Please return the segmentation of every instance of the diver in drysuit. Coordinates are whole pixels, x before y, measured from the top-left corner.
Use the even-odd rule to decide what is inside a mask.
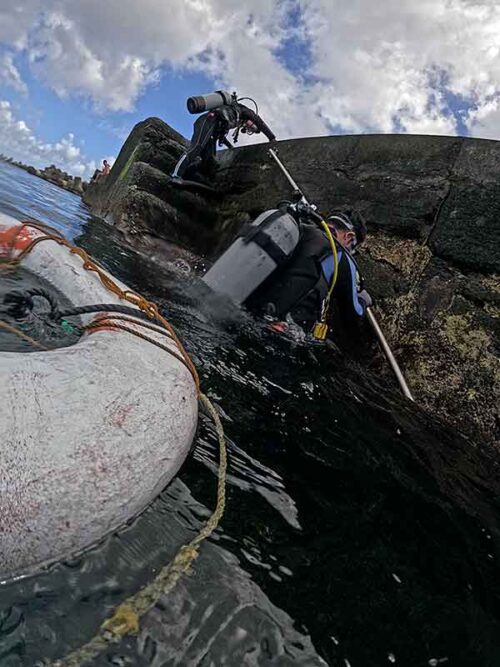
[[[252,310],[260,311],[282,323],[282,330],[286,330],[288,324],[298,325],[307,333],[312,332],[314,326],[321,318],[322,312],[334,273],[334,258],[331,243],[324,230],[315,223],[302,220],[300,224],[300,240],[290,260],[279,270],[271,275],[250,297],[245,304]],[[362,287],[360,276],[352,252],[366,238],[366,226],[359,213],[352,211],[334,213],[325,220],[331,232],[336,247],[338,267],[336,280],[331,295],[334,308],[345,329],[355,329],[364,318],[367,306],[372,305],[371,297]],[[327,313],[327,319],[332,320],[332,313]]]
[[[215,158],[217,145],[224,145],[230,148],[233,147],[226,137],[229,131],[234,129],[233,142],[237,142],[239,132],[250,134],[263,132],[270,142],[275,140],[275,135],[258,114],[257,107],[255,112],[239,101],[234,92],[231,96],[223,90],[209,95],[189,98],[187,102],[188,110],[192,113],[199,113],[206,110],[195,122],[190,146],[177,163],[172,174],[173,179],[191,178],[195,171],[199,171],[211,177],[217,166]]]

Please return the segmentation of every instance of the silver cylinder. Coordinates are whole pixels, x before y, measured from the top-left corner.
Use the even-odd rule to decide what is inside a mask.
[[[207,95],[194,96],[187,99],[187,109],[192,114],[197,114],[212,110],[225,104],[229,104],[231,101],[231,95],[226,91],[219,90],[213,93],[205,94]]]

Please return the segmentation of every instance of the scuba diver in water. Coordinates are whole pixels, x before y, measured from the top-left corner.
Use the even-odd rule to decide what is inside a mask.
[[[278,155],[276,148],[269,148],[268,152],[292,187],[294,202],[281,202],[276,209],[266,210],[251,222],[243,225],[238,236],[201,279],[212,290],[228,297],[237,305],[243,305],[271,320],[270,328],[296,340],[307,340],[338,344],[342,350],[358,358],[368,352],[365,322],[369,323],[385,354],[405,396],[414,401],[410,390],[373,312],[371,295],[364,288],[363,280],[353,255],[357,247],[365,241],[367,230],[363,217],[355,210],[344,210],[331,213],[325,220],[317,211],[317,207],[310,203]]]
[[[185,176],[190,179],[198,172],[209,177],[213,176],[217,166],[215,158],[217,145],[232,148],[232,144],[228,141],[227,136],[230,130],[234,130],[232,138],[236,144],[240,130],[244,134],[264,133],[270,142],[275,140],[274,134],[258,114],[258,108],[255,102],[255,111],[242,104],[241,100],[252,98],[237,98],[236,93],[230,94],[224,91],[219,91],[207,95],[188,98],[187,105],[188,111],[193,114],[205,112],[195,122],[190,147],[179,160],[171,176],[180,185]]]
[[[236,240],[205,275],[203,280],[213,290],[227,295],[236,303],[244,305],[251,311],[265,315],[272,322],[271,326],[275,331],[308,334],[317,339],[324,340],[332,330],[339,336],[339,319],[345,332],[350,330],[348,337],[355,338],[369,306],[373,305],[371,297],[362,286],[362,281],[353,256],[354,249],[366,239],[366,226],[362,216],[355,210],[334,212],[324,220],[302,196],[298,202],[282,201],[277,208],[263,213],[251,223],[245,226]]]
[[[372,306],[372,300],[368,292],[362,288],[361,278],[353,254],[354,249],[362,244],[366,236],[366,226],[362,217],[356,210],[333,212],[325,221],[331,234],[330,238],[325,230],[312,221],[300,221],[301,237],[292,257],[281,270],[271,276],[248,301],[247,305],[252,309],[257,309],[279,321],[278,329],[286,330],[288,324],[297,324],[307,333],[314,332],[315,323],[332,319],[332,312],[324,312],[326,302],[328,308],[332,300],[332,308],[341,319],[344,327],[355,328],[364,317],[368,306]]]
[[[361,276],[353,256],[355,249],[366,239],[366,225],[360,213],[354,210],[347,210],[331,213],[325,220],[317,211],[316,205],[310,203],[280,158],[275,148],[270,148],[268,152],[293,188],[293,201],[281,201],[276,209],[268,210],[241,228],[239,236],[206,273],[202,280],[211,290],[227,295],[235,304],[240,304],[273,320],[272,328],[277,331],[295,333],[299,330],[305,336],[311,334],[315,340],[324,341],[331,333],[330,323],[334,320],[335,337],[340,342],[342,327],[337,327],[338,320],[349,330],[352,341],[356,338],[366,313],[372,321],[372,313],[367,311],[373,300],[363,286]]]

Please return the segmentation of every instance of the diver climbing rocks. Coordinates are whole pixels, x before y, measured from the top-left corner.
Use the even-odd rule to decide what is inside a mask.
[[[188,111],[193,114],[202,113],[194,123],[193,133],[189,149],[182,156],[176,165],[172,175],[173,179],[191,178],[195,172],[201,172],[202,176],[213,177],[218,164],[215,159],[217,145],[233,148],[227,137],[230,130],[234,130],[232,138],[236,144],[240,132],[245,134],[263,133],[271,141],[275,141],[275,135],[258,114],[258,106],[255,111],[243,104],[240,100],[252,98],[237,98],[236,92],[231,94],[224,91],[218,91],[211,94],[188,98],[187,103]]]
[[[204,276],[203,280],[212,290],[227,295],[233,301],[282,322],[286,320],[310,333],[318,340],[324,340],[328,335],[332,301],[336,305],[342,320],[349,325],[358,324],[373,301],[364,288],[352,253],[366,238],[366,225],[361,215],[355,211],[341,211],[331,214],[327,222],[317,212],[317,207],[309,202],[280,159],[275,149],[269,148],[269,154],[277,164],[294,190],[293,201],[282,202],[277,209],[266,211],[241,230],[240,235]]]
[[[360,214],[354,211],[332,213],[325,223],[313,207],[301,197],[297,202],[282,201],[277,208],[263,212],[251,223],[242,228],[240,235],[202,279],[212,290],[228,295],[234,303],[243,304],[251,310],[272,317],[275,322],[295,323],[305,331],[323,340],[326,322],[331,319],[330,302],[336,306],[340,318],[348,325],[355,325],[364,317],[367,306],[371,305],[371,298],[362,285],[352,251],[365,240],[366,226]],[[319,332],[315,327],[317,322],[324,325]]]
[[[355,247],[362,244],[366,236],[366,226],[360,214],[355,211],[339,211],[330,215],[325,221],[331,235],[315,222],[302,215],[300,221],[300,240],[291,258],[280,271],[272,274],[245,303],[250,309],[259,311],[280,321],[298,324],[306,333],[314,333],[316,323],[332,320],[329,310],[330,300],[334,304],[344,327],[356,326],[357,322],[365,316],[367,306],[372,305],[371,296],[362,286],[360,275],[352,253]],[[286,203],[286,210],[293,213],[294,205]]]
[[[365,288],[352,253],[366,239],[366,225],[360,213],[353,210],[334,212],[325,221],[317,212],[317,207],[309,202],[279,157],[275,149],[269,148],[269,154],[279,167],[294,191],[294,202],[284,201],[276,209],[264,212],[252,222],[244,226],[239,236],[206,273],[203,280],[208,287],[229,297],[235,303],[263,309],[274,321],[271,327],[281,332],[293,327],[304,334],[313,322],[313,313],[316,319],[310,332],[315,340],[324,341],[330,333],[328,321],[337,304],[343,322],[358,325],[366,319],[372,328],[405,396],[410,400],[414,399],[396,360],[372,310],[372,300]],[[351,328],[350,344],[357,345],[356,340],[359,328]],[[280,315],[285,321],[276,319]]]

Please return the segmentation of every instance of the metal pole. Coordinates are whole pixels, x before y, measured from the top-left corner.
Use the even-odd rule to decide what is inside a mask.
[[[270,147],[269,153],[276,162],[289,182],[293,189],[297,191],[306,199],[301,189],[294,180],[284,165],[279,158],[274,150]]]
[[[391,366],[395,374],[399,384],[405,396],[413,401],[415,400],[413,397],[399,366],[379,325],[375,316],[370,307],[366,307],[366,313],[371,324],[378,338],[385,355]]]

